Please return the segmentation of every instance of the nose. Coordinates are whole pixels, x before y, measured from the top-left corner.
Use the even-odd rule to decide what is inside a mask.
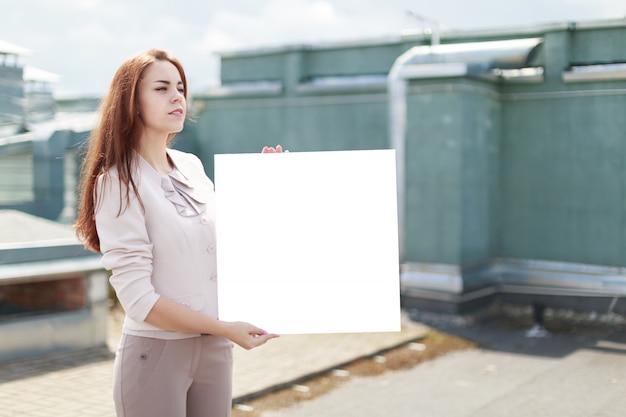
[[[184,98],[184,94],[177,90],[176,90],[173,96],[172,101],[175,102],[179,102],[183,100]]]

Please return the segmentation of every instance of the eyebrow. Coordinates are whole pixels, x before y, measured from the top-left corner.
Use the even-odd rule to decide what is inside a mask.
[[[154,83],[162,83],[170,86],[171,82],[167,80],[155,80]],[[177,82],[177,85],[183,84],[182,80]]]

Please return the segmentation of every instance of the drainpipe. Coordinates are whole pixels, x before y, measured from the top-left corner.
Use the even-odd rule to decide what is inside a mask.
[[[406,98],[408,79],[433,76],[441,77],[464,76],[467,72],[467,65],[462,63],[431,64],[426,68],[411,68],[409,64],[413,61],[418,50],[412,48],[398,57],[395,61],[388,75],[388,89],[389,103],[388,112],[390,143],[391,148],[396,150],[396,167],[397,189],[399,255],[400,261],[404,260],[405,232],[405,199],[406,185],[405,172],[406,157],[405,153],[407,113]]]
[[[389,100],[388,113],[390,141],[391,148],[396,150],[396,171],[397,189],[399,256],[400,261],[404,260],[404,240],[405,230],[404,225],[405,213],[405,164],[406,160],[405,155],[406,109],[406,92],[407,84],[406,80],[400,76],[400,72],[403,67],[413,56],[410,49],[409,51],[399,56],[395,61],[388,75],[388,90]]]

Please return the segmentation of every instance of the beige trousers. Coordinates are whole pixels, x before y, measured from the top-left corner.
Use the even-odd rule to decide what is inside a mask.
[[[177,340],[166,340],[126,335],[122,335],[115,361],[114,374],[114,398],[117,417],[230,417],[232,401],[232,342],[225,338],[209,335]]]

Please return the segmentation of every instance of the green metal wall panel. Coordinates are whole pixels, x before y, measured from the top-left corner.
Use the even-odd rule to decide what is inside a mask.
[[[252,81],[281,80],[285,77],[285,59],[286,55],[283,51],[271,54],[257,55],[247,54],[225,58],[221,59],[221,83],[228,84],[233,82]]]
[[[604,28],[606,29],[584,30],[584,29],[572,31],[570,35],[572,39],[571,56],[572,62],[576,64],[597,64],[619,62],[626,63],[626,48],[624,48],[624,30],[621,28]]]
[[[384,149],[389,147],[388,143],[386,111],[387,105],[386,94],[357,94],[350,96],[306,96],[288,99],[274,98],[239,100],[222,100],[207,104],[207,108],[200,116],[195,128],[199,132],[206,132],[200,137],[198,151],[204,161],[208,173],[213,174],[213,154],[221,153],[259,152],[263,146],[280,144],[284,147],[293,151],[345,150],[364,149]]]
[[[504,111],[504,133],[502,143],[501,198],[500,202],[502,222],[500,256],[518,258],[551,260],[622,266],[626,265],[624,223],[625,219],[624,190],[625,169],[624,158],[626,120],[623,116],[626,108],[626,94],[607,96],[599,92],[595,95],[563,99],[557,95],[542,98],[507,102]]]
[[[419,92],[409,95],[408,102],[406,185],[406,229],[405,256],[409,261],[418,262],[470,265],[488,261],[493,254],[496,244],[499,141],[500,129],[499,118],[500,106],[495,92],[476,83],[460,79],[441,84],[428,83],[416,84]],[[420,93],[420,86],[427,86],[428,93]],[[472,88],[476,84],[479,88]]]
[[[407,101],[406,175],[405,234],[405,259],[418,262],[458,264],[461,260],[460,255],[461,217],[461,171],[462,145],[461,141],[463,125],[462,104],[458,92],[451,91],[445,92],[445,85],[439,88],[435,86],[427,93],[408,94]]]
[[[370,74],[386,74],[396,58],[412,46],[400,43],[389,45],[378,45],[368,46],[356,49],[352,46],[348,47],[340,47],[321,50],[311,50],[306,52],[303,62],[303,80],[311,77],[330,76],[346,76]]]
[[[499,158],[501,129],[500,121],[501,105],[494,89],[463,93],[463,125],[462,194],[463,205],[462,210],[461,264],[465,267],[487,262],[494,256],[497,240]]]

